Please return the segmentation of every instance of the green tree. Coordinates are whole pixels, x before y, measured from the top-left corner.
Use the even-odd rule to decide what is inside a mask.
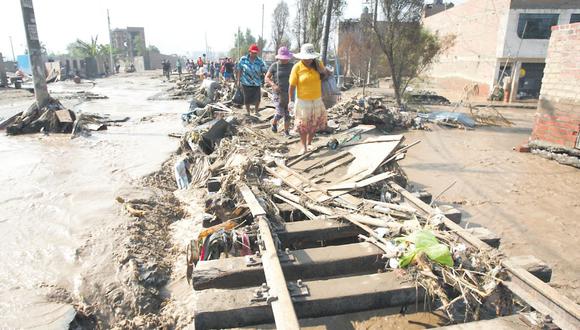
[[[385,22],[374,22],[373,27],[378,44],[387,59],[390,71],[397,104],[401,107],[403,95],[409,83],[430,67],[437,57],[454,44],[455,36],[440,37],[423,28],[421,24],[421,18],[424,1],[420,0],[381,0],[380,4],[385,18]]]
[[[141,37],[138,35],[133,38],[133,48],[135,51],[135,56],[144,56],[143,51],[144,49],[145,51],[145,46],[143,41]]]
[[[73,43],[69,44],[67,47],[68,52],[73,56],[83,58],[95,57],[99,55],[99,46],[97,42],[99,36],[91,37],[90,42],[86,42],[82,40],[78,39]]]
[[[159,49],[159,48],[154,45],[151,45],[147,47],[147,50],[150,52],[157,53],[161,53]]]
[[[259,49],[263,49],[266,44],[266,40],[260,37],[258,40],[253,36],[250,29],[246,29],[246,32],[238,31],[234,36],[234,47],[230,49],[229,56],[233,58],[238,58],[238,53],[240,57],[244,55],[248,52],[249,47],[253,44],[258,44]]]

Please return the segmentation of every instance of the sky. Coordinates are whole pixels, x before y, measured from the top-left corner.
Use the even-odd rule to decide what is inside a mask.
[[[235,33],[239,25],[242,30],[249,28],[257,38],[261,32],[262,5],[264,5],[264,33],[266,40],[270,40],[270,30],[272,12],[279,0],[171,0],[155,1],[133,0],[34,0],[34,5],[40,41],[45,42],[48,52],[66,52],[66,46],[77,39],[88,40],[93,36],[98,36],[99,43],[108,43],[107,10],[109,8],[112,28],[123,28],[129,26],[144,26],[147,45],[155,45],[165,54],[176,54],[185,55],[189,53],[205,50],[206,46],[205,41],[207,36],[208,47],[214,51],[226,51],[233,47]],[[2,0],[2,18],[0,22],[0,50],[6,59],[12,59],[10,40],[11,36],[15,55],[23,54],[26,44],[20,4],[20,0]],[[347,0],[348,4],[343,18],[359,17],[365,0]],[[295,0],[286,0],[292,12]],[[459,3],[466,0],[453,1]]]

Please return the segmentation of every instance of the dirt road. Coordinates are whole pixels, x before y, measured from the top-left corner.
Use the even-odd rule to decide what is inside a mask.
[[[517,153],[511,148],[527,141],[533,125],[534,109],[501,110],[504,115],[516,124],[510,128],[478,128],[472,131],[434,127],[433,132],[417,131],[405,133],[408,142],[422,140],[420,144],[410,150],[406,159],[401,162],[412,183],[436,195],[454,181],[458,182],[440,198],[441,202],[451,204],[462,211],[464,222],[469,225],[482,225],[500,235],[502,239],[501,248],[508,256],[533,255],[541,259],[553,267],[552,286],[575,301],[580,303],[580,264],[580,251],[578,241],[580,230],[577,224],[580,217],[580,200],[577,195],[580,184],[580,173],[577,169],[559,164],[528,153]]]

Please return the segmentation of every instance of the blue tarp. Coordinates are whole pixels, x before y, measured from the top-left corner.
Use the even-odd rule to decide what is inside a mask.
[[[17,64],[19,69],[29,75],[32,75],[31,67],[30,63],[30,59],[28,55],[18,55],[17,58]]]
[[[433,122],[440,122],[455,123],[460,124],[466,127],[474,128],[476,124],[472,117],[464,113],[452,112],[432,112],[430,113],[419,113],[418,116]]]

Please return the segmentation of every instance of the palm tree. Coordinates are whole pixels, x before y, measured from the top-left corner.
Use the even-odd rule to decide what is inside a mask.
[[[93,38],[92,36],[90,42],[86,42],[79,39],[77,39],[75,43],[72,44],[73,51],[79,55],[84,57],[91,58],[97,57],[100,53],[100,48],[97,43],[98,35]]]

